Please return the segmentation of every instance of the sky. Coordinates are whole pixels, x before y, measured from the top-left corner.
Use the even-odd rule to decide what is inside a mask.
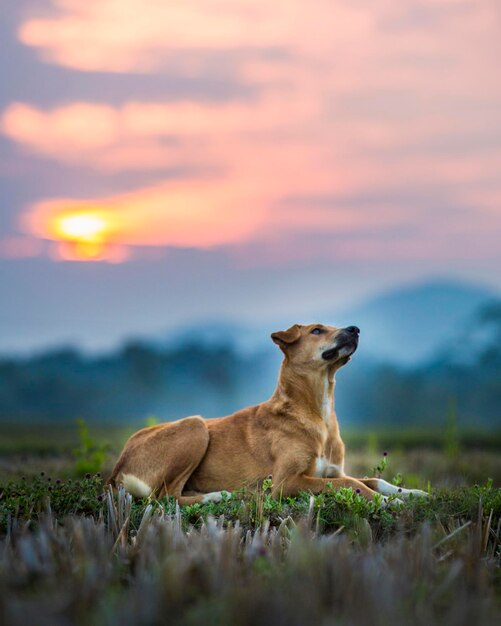
[[[497,0],[274,0],[32,0],[0,1],[0,352],[25,351],[70,342],[92,349],[109,348],[127,336],[161,333],[182,325],[224,319],[261,323],[294,317],[307,321],[317,311],[342,309],[384,289],[439,275],[501,286],[501,82],[498,78],[501,53],[501,6]]]

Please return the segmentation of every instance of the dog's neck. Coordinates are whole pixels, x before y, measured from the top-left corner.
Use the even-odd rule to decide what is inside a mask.
[[[276,391],[271,399],[282,403],[284,402],[296,406],[298,410],[320,418],[327,424],[333,419],[335,419],[334,406],[335,372],[331,370],[320,372],[303,371],[293,368],[285,361],[281,365]]]

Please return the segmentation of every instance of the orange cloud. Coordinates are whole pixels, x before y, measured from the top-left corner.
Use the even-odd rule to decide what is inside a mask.
[[[69,198],[44,201],[35,204],[23,218],[23,226],[31,235],[61,243],[59,250],[62,258],[75,258],[85,260],[122,260],[125,256],[125,249],[130,246],[167,246],[208,248],[221,245],[236,244],[245,240],[253,233],[262,220],[261,199],[254,193],[254,202],[249,190],[242,190],[230,182],[225,187],[210,181],[197,181],[188,188],[179,183],[166,183],[129,193],[86,201]]]

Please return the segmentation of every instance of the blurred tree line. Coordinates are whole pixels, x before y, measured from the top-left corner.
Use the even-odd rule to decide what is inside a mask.
[[[242,355],[230,345],[205,345],[194,338],[178,346],[164,349],[148,343],[132,342],[113,354],[103,357],[89,357],[72,348],[63,349],[28,358],[5,358],[0,361],[0,420],[59,421],[79,418],[111,422],[140,419],[153,414],[163,421],[198,413],[209,417],[227,414],[241,407],[267,399],[273,391],[278,373],[279,359],[276,349],[251,355]],[[453,401],[460,425],[501,426],[501,304],[496,303],[483,308],[465,333],[458,335],[457,340],[438,352],[436,358],[427,363],[404,368],[359,355],[338,375],[336,408],[343,424],[389,426],[442,424]]]

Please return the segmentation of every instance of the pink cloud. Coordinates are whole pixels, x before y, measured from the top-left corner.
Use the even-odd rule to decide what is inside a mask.
[[[115,141],[117,136],[117,129],[115,117],[115,112],[112,107],[85,103],[75,103],[69,106],[59,108],[54,111],[46,113],[34,107],[21,103],[14,103],[9,106],[2,117],[2,131],[11,139],[21,144],[26,145],[35,151],[48,156],[62,157],[75,152],[82,153],[94,152],[107,147]]]
[[[0,258],[20,259],[25,258],[36,257],[43,253],[44,249],[43,242],[38,239],[18,236],[13,236],[1,239],[0,240]]]
[[[444,61],[448,71],[434,70],[445,90],[451,82],[457,83],[454,61],[460,58],[463,72],[468,70],[468,80],[481,81],[485,75],[479,69],[478,60],[492,60],[492,38],[497,37],[496,26],[499,17],[497,3],[491,0],[409,0],[404,3],[385,0],[350,3],[343,0],[317,0],[314,6],[307,0],[277,0],[271,3],[264,0],[185,0],[181,3],[137,0],[51,0],[52,8],[45,17],[27,17],[19,27],[18,35],[21,42],[36,49],[44,60],[82,71],[151,72],[174,66],[188,74],[197,74],[204,69],[204,55],[211,51],[220,51],[281,49],[287,51],[291,58],[287,66],[281,58],[264,60],[258,55],[243,55],[242,68],[253,80],[274,82],[286,79],[296,82],[301,70],[314,81],[323,76],[336,86],[395,84],[395,80],[415,88],[417,75],[429,80],[429,62]],[[464,42],[474,39],[475,45],[465,46]],[[187,61],[186,52],[195,52]]]
[[[271,5],[250,0],[240,0],[237,7],[233,2],[217,0],[204,1],[186,0],[182,3],[164,2],[145,2],[138,0],[52,0],[53,10],[49,17],[28,19],[19,27],[19,38],[22,43],[39,49],[43,57],[48,61],[81,70],[126,72],[131,71],[152,71],[165,64],[176,50],[199,49],[216,49],[276,46],[280,32],[286,30],[287,5],[281,0]],[[255,24],[262,22],[260,27],[249,27],[251,21]]]
[[[216,158],[221,146],[234,144],[236,136],[241,147],[265,140],[267,135],[290,131],[296,124],[304,125],[318,113],[318,108],[313,102],[299,99],[288,107],[288,116],[283,116],[283,99],[273,96],[250,104],[232,103],[215,105],[190,103],[130,102],[119,108],[93,103],[79,102],[45,111],[24,103],[14,103],[7,107],[0,118],[0,131],[27,151],[67,164],[108,171],[141,170],[185,165],[215,167],[221,165]],[[226,154],[225,162],[232,155]]]

